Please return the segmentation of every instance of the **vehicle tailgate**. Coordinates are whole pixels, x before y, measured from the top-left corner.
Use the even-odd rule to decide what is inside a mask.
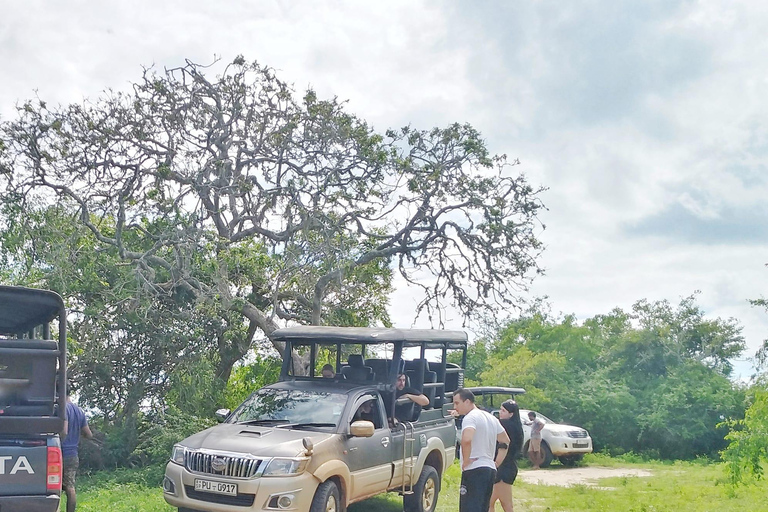
[[[38,446],[10,446],[0,444],[0,495],[4,496],[19,495],[43,495],[47,493],[46,487],[47,481],[47,449],[46,445]]]

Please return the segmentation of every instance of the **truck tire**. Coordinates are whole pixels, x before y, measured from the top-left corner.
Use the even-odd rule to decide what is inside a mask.
[[[583,459],[583,454],[577,454],[579,455],[562,456],[558,457],[561,463],[565,466],[571,467],[576,465],[580,461]]]
[[[340,503],[340,498],[338,488],[332,480],[327,480],[320,484],[317,489],[312,501],[309,512],[340,512],[341,508]]]
[[[541,443],[541,453],[543,460],[540,466],[545,468],[550,466],[554,458],[554,457],[548,444],[544,440]]]
[[[434,512],[437,502],[440,489],[440,479],[437,470],[433,467],[425,464],[418,480],[412,489],[413,493],[409,494],[403,496],[403,507],[405,512]]]

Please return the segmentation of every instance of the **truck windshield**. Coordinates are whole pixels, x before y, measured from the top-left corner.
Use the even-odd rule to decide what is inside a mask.
[[[266,388],[258,391],[249,397],[232,415],[227,421],[231,423],[259,423],[292,426],[305,426],[321,428],[326,427],[337,427],[344,407],[347,400],[347,395],[327,392],[299,390],[279,390]]]

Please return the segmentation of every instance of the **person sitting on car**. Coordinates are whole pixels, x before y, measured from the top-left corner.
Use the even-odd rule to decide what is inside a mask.
[[[396,399],[406,398],[413,403],[400,404],[396,405],[395,412],[395,418],[400,421],[415,421],[420,413],[421,407],[427,406],[430,402],[427,396],[412,388],[406,386],[407,381],[406,374],[400,373],[396,383]],[[415,406],[418,406],[418,409],[414,411]]]

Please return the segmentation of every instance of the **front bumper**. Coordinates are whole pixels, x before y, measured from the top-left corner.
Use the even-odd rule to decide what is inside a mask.
[[[248,479],[240,479],[194,474],[177,464],[170,462],[166,468],[163,494],[167,503],[175,507],[218,512],[255,511],[259,510],[277,512],[305,511],[309,509],[317,487],[321,482],[311,474],[306,472],[295,476],[273,477],[259,477]],[[215,482],[234,483],[238,484],[238,496],[233,497],[194,490],[195,477]],[[274,505],[274,497],[287,494],[291,496],[291,505],[285,508],[269,507],[271,501]]]
[[[551,451],[554,456],[565,456],[591,453],[593,450],[592,441],[591,437],[583,438],[573,438],[566,436],[554,436],[543,440],[547,442]]]
[[[0,511],[5,512],[55,512],[59,510],[60,499],[60,495],[46,495],[44,496],[37,495],[33,496],[0,496]]]

